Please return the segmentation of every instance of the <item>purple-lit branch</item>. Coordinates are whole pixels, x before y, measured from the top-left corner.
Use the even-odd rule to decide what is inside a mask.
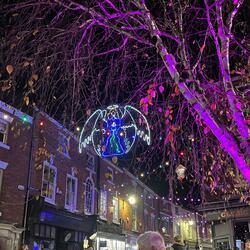
[[[145,9],[146,14],[145,19],[146,23],[148,24],[153,36],[157,37],[157,41],[156,45],[160,54],[163,59],[166,66],[171,76],[175,82],[179,87],[184,96],[187,100],[194,108],[205,122],[217,138],[222,144],[222,145],[235,161],[235,164],[237,164],[239,169],[248,182],[250,183],[250,169],[247,164],[245,159],[241,152],[241,150],[231,135],[217,124],[210,114],[208,109],[196,98],[197,94],[192,94],[191,92],[183,82],[180,82],[179,74],[176,68],[176,61],[173,55],[169,53],[167,49],[163,44],[162,40],[159,36],[160,32],[156,24],[153,20],[148,10],[142,0],[142,4],[140,7]],[[235,122],[238,124],[239,130],[243,138],[246,139],[248,138],[248,132],[247,128],[246,123],[240,110],[236,110],[235,106],[237,105],[234,93],[232,89],[232,84],[230,84],[230,88],[227,84],[231,83],[229,72],[226,72],[224,67],[222,58],[217,37],[214,30],[212,26],[209,12],[209,8],[205,0],[206,5],[206,9],[210,31],[213,35],[219,60],[219,62],[225,86],[226,93],[232,110],[235,118]],[[228,66],[229,68],[229,61]],[[220,28],[220,22],[219,25]]]
[[[16,104],[17,89],[22,91],[23,96],[20,100],[20,106],[34,102],[46,112],[60,120],[70,129],[82,124],[92,110],[115,103],[128,104],[141,108],[147,115],[153,135],[153,144],[143,153],[134,150],[130,166],[137,166],[132,170],[136,172],[142,169],[154,174],[159,171],[171,182],[178,183],[175,177],[175,167],[180,163],[187,166],[189,177],[193,183],[204,183],[202,188],[214,193],[221,191],[220,183],[224,184],[224,194],[235,184],[239,185],[242,181],[232,163],[232,158],[246,180],[250,183],[249,170],[247,163],[248,147],[247,143],[248,135],[246,120],[249,114],[245,87],[248,75],[247,64],[249,53],[246,42],[245,20],[242,14],[244,2],[227,0],[221,1],[198,1],[190,5],[188,1],[156,1],[94,0],[78,2],[67,0],[48,1],[34,0],[3,7],[7,26],[1,46],[2,55],[1,62],[4,67],[1,72],[0,85],[3,91],[0,98]],[[170,163],[159,170],[154,165],[160,161]],[[12,65],[14,69],[9,75],[6,71],[6,65]],[[234,193],[241,192],[237,189]]]
[[[221,48],[217,36],[211,21],[209,9],[210,8],[207,3],[207,0],[205,0],[207,18],[209,27],[214,40],[218,57],[220,69],[223,81],[224,86],[229,104],[232,111],[234,117],[234,121],[235,121],[238,127],[239,132],[244,140],[244,141],[248,141],[248,129],[244,118],[241,110],[241,106],[240,102],[236,99],[235,92],[234,92],[230,75],[229,56],[229,36],[225,32],[225,27],[222,18],[222,12],[221,8],[222,8],[220,1],[217,1],[216,7],[216,11],[218,30],[218,35],[220,39],[221,43]],[[231,32],[229,29],[229,33]]]

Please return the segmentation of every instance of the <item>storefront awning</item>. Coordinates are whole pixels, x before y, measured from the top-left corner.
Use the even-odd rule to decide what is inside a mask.
[[[97,237],[102,238],[113,240],[124,241],[125,243],[125,235],[113,234],[112,233],[100,232],[98,230],[97,234]]]
[[[80,231],[87,233],[92,233],[94,229],[95,223],[95,218],[90,216],[89,217],[85,217],[82,215],[67,214],[67,213],[61,211],[45,210],[41,210],[39,214],[39,222],[51,225],[58,227],[65,228],[73,230]]]

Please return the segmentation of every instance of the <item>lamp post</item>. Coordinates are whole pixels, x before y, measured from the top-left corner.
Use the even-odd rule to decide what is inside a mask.
[[[25,243],[26,237],[27,224],[28,216],[28,207],[30,192],[32,190],[31,185],[32,173],[32,169],[34,162],[34,156],[33,156],[35,148],[35,143],[36,135],[35,137],[36,124],[37,118],[39,111],[36,107],[33,107],[33,117],[31,131],[31,136],[30,147],[29,156],[28,173],[26,186],[25,195],[24,213],[23,220],[23,226],[24,230],[22,238],[22,242]]]

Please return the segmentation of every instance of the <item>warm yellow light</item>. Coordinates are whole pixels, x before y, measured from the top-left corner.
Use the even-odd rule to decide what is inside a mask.
[[[188,223],[190,224],[188,225],[192,225],[190,226],[194,225],[194,221],[192,220],[191,219]]]
[[[86,236],[83,242],[83,248],[86,249],[89,247],[89,242],[87,238]]]
[[[79,132],[80,131],[80,127],[78,127],[75,129]]]
[[[134,196],[130,196],[128,199],[129,203],[132,205],[134,205],[136,202],[136,198]]]

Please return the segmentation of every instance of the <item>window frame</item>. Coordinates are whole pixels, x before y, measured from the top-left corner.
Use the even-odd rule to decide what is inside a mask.
[[[77,200],[78,184],[78,178],[70,174],[67,174],[66,177],[66,183],[65,188],[66,186],[65,193],[65,208],[68,210],[72,211],[76,211],[77,209]],[[71,203],[69,206],[66,202],[68,189],[67,188],[68,182],[68,178],[75,181],[75,188],[74,199],[74,203],[72,207]],[[71,192],[72,194],[72,189]]]
[[[108,182],[111,184],[114,184],[114,171],[111,167],[107,167],[107,170],[105,174],[109,174],[108,173],[107,171],[111,171],[112,173],[112,179],[110,180],[107,178],[106,177],[105,175],[105,177],[107,181]]]
[[[106,190],[100,190],[99,208],[99,217],[103,220],[107,220],[108,204],[108,194]],[[103,208],[102,205],[102,197],[105,197],[105,205],[104,203],[105,210],[103,211],[100,210]],[[104,196],[101,195],[105,194],[104,195]]]
[[[118,197],[114,196],[113,195],[112,201],[113,209],[112,222],[116,224],[120,224],[119,211],[119,201]],[[115,201],[117,202],[117,206],[114,204],[114,200]],[[116,210],[117,207],[117,211]]]
[[[137,232],[138,232],[138,224],[137,226],[138,220],[138,213],[137,206],[132,206],[132,231]]]
[[[42,177],[41,192],[41,196],[44,197],[45,202],[55,205],[56,194],[57,178],[57,168],[53,165],[48,162],[49,161],[44,161],[43,164],[43,173]],[[48,197],[43,195],[43,189],[44,175],[44,171],[45,167],[49,167],[49,168],[54,170],[55,172],[54,181],[53,194],[52,196],[54,197],[50,198]]]
[[[0,118],[0,123],[4,124],[6,125],[6,129],[4,133],[3,134],[3,141],[0,141],[0,147],[4,148],[9,149],[9,146],[7,144],[8,138],[8,134],[9,130],[10,122],[9,122],[4,119]]]
[[[58,147],[57,151],[61,154],[70,159],[69,151],[70,149],[70,139],[69,135],[68,137],[64,134],[60,132],[59,131],[58,138]],[[67,141],[67,151],[65,154],[61,149],[63,148],[61,143],[60,142],[60,137],[64,137]]]
[[[154,231],[156,230],[155,220],[156,218],[155,214],[151,213],[150,223],[151,221],[150,225],[151,223],[150,228],[153,232]]]
[[[86,154],[87,162],[87,168],[86,169],[94,173],[96,173],[95,158],[92,154],[88,153]],[[90,166],[89,161],[90,163],[89,159],[91,159],[92,165],[91,163],[92,167],[88,167]]]
[[[180,235],[181,233],[181,226],[179,222],[180,221],[175,221],[174,224],[175,224],[174,227],[174,231],[176,235]]]
[[[85,197],[84,202],[84,213],[87,215],[93,215],[94,213],[94,198],[95,194],[94,183],[92,178],[88,177],[85,182],[85,195],[84,199]],[[91,211],[87,211],[87,191],[86,193],[87,189],[87,182],[90,181],[92,186],[91,194],[92,192],[91,201]]]
[[[145,209],[144,212],[144,231],[149,231],[150,229],[148,227],[148,222],[149,218],[148,214],[148,210]]]

